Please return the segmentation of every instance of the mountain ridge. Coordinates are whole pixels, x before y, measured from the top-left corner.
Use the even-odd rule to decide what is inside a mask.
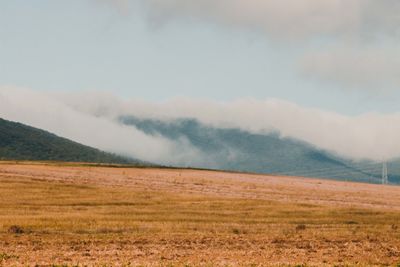
[[[191,167],[208,168],[222,170],[261,173],[274,173],[274,174],[345,180],[380,183],[380,175],[381,167],[380,163],[369,161],[355,161],[341,157],[331,152],[323,150],[303,141],[288,137],[282,137],[278,132],[264,133],[252,133],[238,128],[219,128],[203,124],[195,119],[189,118],[173,119],[168,121],[156,119],[143,119],[131,116],[121,116],[117,119],[124,125],[133,126],[147,134],[160,135],[172,140],[186,139],[190,144],[203,153],[204,158],[213,164],[199,163]],[[400,182],[400,176],[392,172],[390,180],[395,183]],[[398,164],[391,164],[397,168]]]
[[[297,176],[377,183],[381,183],[381,164],[376,162],[364,161],[355,162],[332,153],[325,151],[305,142],[288,137],[282,137],[278,132],[266,133],[252,133],[238,128],[219,128],[203,124],[194,119],[179,119],[166,121],[154,119],[142,119],[132,116],[121,116],[118,121],[127,126],[133,126],[147,134],[162,136],[173,141],[184,139],[201,153],[202,161],[193,163],[189,166],[172,165],[167,167],[179,168],[208,169],[249,173],[258,173]],[[78,143],[43,130],[20,123],[6,120],[0,118],[0,160],[23,160],[81,162],[96,163],[129,164],[135,166],[160,166],[106,152]],[[388,165],[390,170],[388,179],[392,183],[400,183],[400,164],[396,161],[389,161]]]

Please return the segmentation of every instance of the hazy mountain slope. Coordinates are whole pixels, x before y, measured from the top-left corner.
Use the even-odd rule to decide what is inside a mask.
[[[1,119],[0,120],[0,159],[31,160],[49,160],[62,161],[81,162],[116,163],[133,163],[133,160],[132,160],[101,151],[57,136],[48,132],[22,124]]]
[[[278,133],[264,134],[255,134],[237,129],[226,129],[209,127],[191,119],[183,119],[166,122],[158,120],[140,119],[130,116],[120,117],[121,122],[127,125],[132,125],[149,134],[160,134],[170,139],[175,140],[184,138],[203,153],[205,161],[197,163],[196,167],[264,173],[271,173],[328,178],[359,181],[380,182],[380,164],[369,162],[356,163],[339,157],[325,151],[320,150],[309,144],[289,138],[281,138]],[[392,175],[391,180],[396,181],[398,177]]]

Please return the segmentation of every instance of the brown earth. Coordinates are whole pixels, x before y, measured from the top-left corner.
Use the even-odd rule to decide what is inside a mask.
[[[325,266],[365,265],[397,266],[400,262],[400,187],[277,176],[193,170],[107,167],[75,164],[57,164],[0,162],[0,266],[50,266],[54,265],[123,266],[280,266],[296,265]]]

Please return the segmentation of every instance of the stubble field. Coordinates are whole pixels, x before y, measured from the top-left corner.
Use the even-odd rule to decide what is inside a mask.
[[[400,187],[261,175],[193,170],[138,168],[122,168],[86,165],[0,162],[0,266],[58,266],[255,266],[343,266],[398,265],[400,260]]]

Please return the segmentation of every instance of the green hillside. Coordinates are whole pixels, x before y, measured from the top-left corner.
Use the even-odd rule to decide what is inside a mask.
[[[132,125],[149,134],[161,135],[172,140],[178,140],[185,139],[202,154],[201,160],[190,167],[194,167],[262,173],[271,173],[298,176],[326,178],[377,183],[381,182],[381,163],[362,161],[364,162],[356,162],[343,158],[304,142],[290,138],[283,138],[277,133],[257,134],[234,128],[229,129],[213,127],[202,124],[192,119],[181,119],[169,121],[165,121],[150,119],[141,119],[131,116],[120,117],[121,122],[127,125]],[[389,172],[389,178],[392,183],[399,183],[399,173]],[[389,163],[390,170],[395,170],[395,164]]]
[[[97,149],[86,146],[58,136],[48,132],[19,123],[8,121],[0,118],[0,159],[5,160],[37,160],[54,161],[77,162],[108,163],[117,163],[121,164],[134,163],[131,159],[125,158],[101,151]]]

